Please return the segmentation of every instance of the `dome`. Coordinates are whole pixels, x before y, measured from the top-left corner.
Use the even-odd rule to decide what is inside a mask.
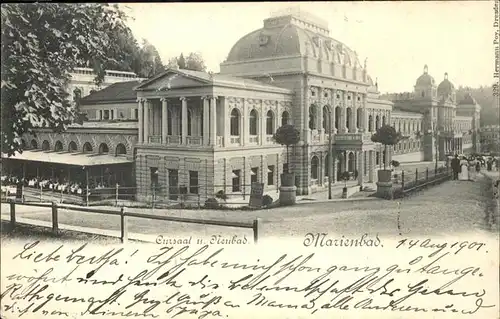
[[[475,99],[474,99],[470,93],[466,93],[465,97],[458,103],[461,105],[476,105],[477,103]]]
[[[357,55],[355,52],[342,43],[328,36],[328,30],[324,24],[320,22],[315,23],[311,17],[304,19],[304,15],[300,16],[293,14],[283,16],[275,17],[264,20],[264,27],[246,35],[236,42],[230,51],[228,56],[225,62],[237,62],[258,59],[292,56],[302,56],[306,55],[315,56],[321,56],[326,59],[352,67],[362,68]]]
[[[435,82],[434,78],[430,75],[428,73],[428,68],[426,64],[424,67],[424,73],[418,78],[416,82],[416,86],[435,86]]]
[[[443,95],[451,95],[455,90],[454,86],[448,79],[448,75],[449,74],[445,73],[445,77],[444,79],[439,85],[437,89],[438,91],[438,95],[442,96]]]

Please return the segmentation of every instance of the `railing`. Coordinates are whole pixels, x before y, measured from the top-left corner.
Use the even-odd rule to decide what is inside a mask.
[[[225,208],[248,207],[251,189],[251,185],[247,183],[238,185],[234,187],[232,184],[203,186],[188,186],[184,185],[148,187],[144,188],[116,186],[104,188],[89,188],[88,193],[86,188],[81,189],[79,193],[71,193],[64,191],[27,187],[23,187],[22,201],[25,203],[57,202],[63,204],[69,204],[83,206],[122,206],[137,207],[192,208],[200,209],[207,206],[207,198],[216,198],[219,200],[218,207]],[[276,178],[273,185],[267,185],[265,189],[269,193],[278,194],[278,181]],[[12,199],[16,196],[12,193],[5,198]]]
[[[403,171],[393,179],[393,183],[401,185],[396,193],[402,196],[425,187],[435,184],[443,182],[451,178],[451,171],[448,166],[444,167],[445,166],[432,169],[427,168],[419,170],[416,168],[414,172]]]
[[[259,139],[259,136],[250,136],[249,139],[249,143],[254,143],[254,144],[258,143]]]
[[[258,242],[261,221],[257,218],[250,223],[248,222],[233,222],[220,220],[204,219],[196,219],[177,217],[156,215],[130,212],[123,207],[119,210],[110,210],[87,208],[59,205],[55,202],[49,203],[18,203],[14,201],[10,201],[10,219],[11,231],[16,227],[16,206],[21,205],[51,208],[52,214],[52,233],[56,235],[59,233],[59,211],[60,209],[72,211],[120,216],[120,240],[124,243],[128,241],[128,218],[136,218],[163,221],[209,225],[228,227],[245,228],[253,230],[254,243]]]
[[[273,135],[267,135],[266,138],[266,142],[269,143],[273,143],[274,141]]]
[[[217,146],[224,146],[224,137],[222,136],[217,136]]]
[[[187,136],[187,144],[190,145],[202,145],[203,139],[202,137],[196,136]]]
[[[241,144],[241,138],[238,136],[231,136],[230,139],[230,143],[233,144]]]
[[[167,144],[181,144],[181,136],[175,136],[171,135],[173,136],[167,136]]]
[[[160,136],[149,136],[149,140],[148,138],[149,143],[156,143],[161,144],[162,142],[162,137]]]

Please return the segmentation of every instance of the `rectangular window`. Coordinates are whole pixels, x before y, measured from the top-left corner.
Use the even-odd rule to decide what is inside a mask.
[[[105,110],[103,111],[104,113],[103,120],[108,120],[110,119],[110,115],[109,110]]]
[[[111,119],[115,119],[114,114],[114,110],[111,110],[111,111],[110,115],[111,113],[110,117]]]
[[[168,178],[169,194],[169,198],[172,200],[177,200],[179,194],[178,183],[178,170],[176,169],[168,169]]]
[[[251,169],[251,183],[257,183],[258,181],[258,169],[259,171],[258,167],[255,167]]]
[[[198,172],[196,171],[189,171],[189,192],[192,194],[198,194]]]
[[[267,183],[267,185],[274,185],[274,179],[275,167],[273,164],[272,166],[268,166]]]
[[[97,119],[102,120],[103,118],[103,111],[101,110],[99,110],[99,118]]]
[[[138,119],[138,114],[139,116],[138,110],[139,109],[134,109],[134,119]]]
[[[233,170],[232,173],[232,192],[241,192],[241,170]]]
[[[158,190],[157,189],[159,185],[159,176],[158,168],[156,167],[150,167],[150,173],[151,183],[151,187],[156,190]]]

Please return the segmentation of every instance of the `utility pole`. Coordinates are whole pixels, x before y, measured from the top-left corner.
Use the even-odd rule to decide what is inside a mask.
[[[332,140],[332,124],[331,126],[332,118],[331,113],[330,111],[329,122],[329,136],[328,165],[328,178],[329,176],[328,183],[328,199],[332,199],[332,191],[333,171],[333,161]]]

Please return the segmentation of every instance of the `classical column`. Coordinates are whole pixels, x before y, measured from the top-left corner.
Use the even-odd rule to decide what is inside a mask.
[[[363,151],[358,151],[356,155],[357,159],[358,169],[357,167],[358,175],[358,184],[363,187],[364,166],[364,156]]]
[[[182,126],[181,139],[181,143],[183,144],[187,144],[188,123],[187,118],[188,114],[187,105],[187,100],[184,96],[180,98],[181,102],[181,120]]]
[[[209,134],[210,128],[209,105],[209,101],[208,97],[204,96],[203,98],[202,96],[203,106],[203,145],[209,145]]]
[[[167,100],[164,96],[162,99],[161,97],[162,107],[162,115],[161,124],[162,130],[161,128],[162,134],[162,143],[165,144],[167,143],[168,129],[168,115],[167,106],[168,108],[167,101]]]
[[[222,109],[224,121],[223,132],[223,146],[226,147],[230,145],[230,124],[231,118],[229,112],[229,107],[227,99],[227,97],[222,97],[221,101],[222,105]]]
[[[210,99],[210,145],[216,145],[217,141],[217,126],[216,107],[216,103],[217,97],[213,96]]]
[[[143,127],[144,125],[143,120],[144,122],[143,115],[143,100],[144,99],[140,98],[137,100],[138,104],[138,131],[139,135],[138,140],[139,138],[139,143],[143,143],[144,142],[143,133]]]
[[[248,116],[246,99],[244,97],[242,100],[243,106],[243,111],[241,115],[241,121],[240,140],[241,140],[239,145],[244,146],[248,144],[249,129]]]
[[[264,104],[263,100],[261,100],[261,104],[260,121],[260,129],[258,133],[259,137],[258,138],[258,144],[261,145],[265,144],[267,136],[266,134],[267,122],[267,113],[265,112],[265,108],[263,104]]]
[[[374,155],[375,157],[375,151],[371,150],[369,152],[368,150],[369,156],[368,155],[369,167],[369,177],[369,182],[372,183],[374,182],[375,166]]]
[[[148,100],[144,100],[144,112],[143,129],[144,135],[143,140],[144,138],[144,143],[149,143],[149,117],[150,101]]]

